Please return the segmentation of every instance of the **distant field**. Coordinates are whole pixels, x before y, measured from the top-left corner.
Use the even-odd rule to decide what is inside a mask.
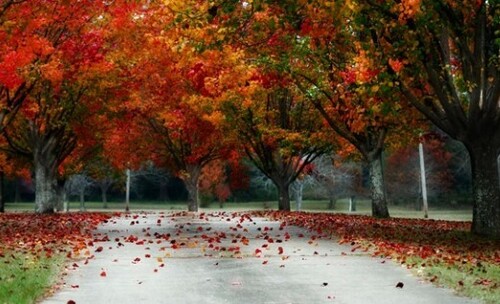
[[[347,199],[337,201],[335,209],[332,210],[328,209],[328,201],[312,200],[304,200],[302,207],[302,211],[313,212],[328,212],[345,213],[367,215],[371,214],[371,206],[369,200],[358,200],[356,203],[356,212],[348,212],[349,204]],[[218,203],[213,203],[204,208],[200,208],[200,211],[216,211],[220,210],[235,211],[274,209],[278,208],[277,202],[230,202],[224,204],[224,209],[220,208]],[[452,209],[434,208],[431,206],[429,210],[429,218],[434,219],[449,220],[470,221],[472,218],[472,209]],[[130,208],[132,211],[145,210],[186,210],[186,204],[181,202],[168,203],[162,202],[144,202],[130,202]],[[389,206],[389,210],[392,217],[415,218],[423,218],[423,212],[410,209],[399,206]],[[108,209],[103,209],[102,202],[86,202],[85,205],[87,211],[123,211],[126,205],[122,202],[112,202],[108,203]],[[6,211],[30,211],[34,210],[34,202],[25,203],[6,203]],[[70,202],[70,211],[78,211],[80,207],[79,202]],[[292,201],[292,210],[296,212],[296,205]]]

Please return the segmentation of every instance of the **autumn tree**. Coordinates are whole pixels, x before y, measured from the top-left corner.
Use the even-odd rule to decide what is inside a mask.
[[[443,0],[437,1],[388,1],[383,3],[368,0],[356,2],[360,16],[370,16],[356,19],[363,28],[376,36],[380,43],[380,52],[384,53],[386,63],[392,67],[394,78],[407,99],[424,115],[437,126],[453,138],[463,143],[468,150],[471,160],[474,202],[472,231],[477,234],[500,237],[500,184],[497,161],[500,150],[500,74],[499,53],[500,45],[499,20],[500,4],[496,1],[466,1],[460,2]]]
[[[233,134],[237,137],[240,144],[248,157],[257,168],[274,183],[278,191],[280,210],[290,210],[289,186],[303,173],[303,171],[315,158],[331,149],[331,144],[322,137],[322,122],[308,104],[291,90],[287,88],[274,87],[257,93],[253,96],[248,96],[246,102],[231,101],[226,103],[225,110],[227,122],[234,130]]]
[[[369,169],[372,201],[372,214],[377,217],[389,217],[386,199],[382,165],[382,155],[388,132],[400,124],[409,125],[413,123],[411,116],[400,115],[405,103],[398,102],[400,98],[394,84],[389,76],[390,72],[386,65],[379,63],[378,41],[370,35],[358,35],[354,23],[356,16],[351,3],[324,1],[261,1],[253,3],[228,3],[223,1],[215,4],[216,14],[215,20],[228,28],[224,39],[249,50],[257,63],[267,68],[287,73],[321,115],[331,129],[350,143],[361,154]],[[236,12],[238,17],[230,17]]]
[[[52,41],[46,40],[39,52],[50,54],[50,61],[31,72],[29,76],[36,80],[17,114],[3,133],[13,151],[29,158],[33,162],[36,190],[36,211],[40,213],[53,212],[57,198],[56,192],[58,175],[62,164],[78,146],[78,131],[88,131],[84,125],[84,121],[91,124],[90,117],[98,111],[102,102],[97,93],[108,85],[103,79],[102,74],[111,71],[112,65],[105,58],[104,42],[106,34],[104,25],[105,21],[98,18],[103,11],[105,4],[91,1],[84,1],[75,5],[62,1],[54,1],[42,6],[35,4],[31,11],[36,16],[43,16],[43,31],[58,38]]]

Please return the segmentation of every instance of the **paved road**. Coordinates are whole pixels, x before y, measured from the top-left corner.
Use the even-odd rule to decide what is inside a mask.
[[[115,218],[97,229],[91,254],[95,256],[86,263],[85,259],[68,266],[67,275],[63,276],[64,283],[59,291],[42,303],[67,303],[70,299],[78,303],[135,303],[284,303],[437,303],[478,303],[471,300],[455,296],[451,291],[435,287],[411,275],[409,271],[391,262],[369,257],[356,252],[352,253],[350,247],[338,245],[335,241],[312,234],[300,228],[290,226],[280,227],[280,223],[258,218],[243,217],[229,213],[200,214],[142,213]],[[403,282],[403,288],[396,288],[397,282]]]

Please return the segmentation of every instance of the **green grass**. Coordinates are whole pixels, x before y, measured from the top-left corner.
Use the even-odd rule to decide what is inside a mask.
[[[416,268],[415,272],[420,276],[422,276],[436,285],[454,289],[458,294],[473,298],[478,299],[485,303],[489,304],[500,303],[500,265],[483,263],[479,263],[472,265],[468,263],[460,266],[454,265],[448,265],[441,263],[428,266]],[[406,260],[409,263],[415,263],[420,266],[425,261],[415,258]]]
[[[53,284],[59,272],[63,257],[41,258],[37,258],[30,254],[14,252],[4,252],[3,257],[0,257],[0,303],[14,303],[18,304],[27,303],[33,303],[45,294]]]
[[[364,215],[371,215],[371,204],[369,200],[356,200],[356,212],[349,212],[349,203],[347,199],[341,199],[337,201],[335,209],[328,209],[328,201],[324,200],[303,200],[302,210],[310,212],[331,212]],[[201,207],[199,211],[217,211],[221,210],[232,211],[246,211],[268,209],[278,209],[278,205],[276,201],[268,201],[264,202],[228,202],[224,204],[224,208],[220,208],[217,202],[210,203],[207,207]],[[472,219],[472,209],[444,209],[431,206],[429,210],[429,219],[471,221]],[[130,203],[130,210],[186,210],[186,203],[182,202],[174,202],[134,201]],[[416,211],[403,206],[399,206],[389,205],[389,211],[392,217],[413,218],[424,218],[424,211]],[[108,209],[103,209],[103,202],[86,202],[85,205],[87,211],[123,211],[126,205],[122,202],[108,202]],[[23,202],[21,203],[6,203],[6,211],[34,211],[34,202]],[[74,211],[78,211],[80,207],[79,202],[70,202],[70,210]],[[296,210],[296,206],[294,200],[291,203],[292,210]]]

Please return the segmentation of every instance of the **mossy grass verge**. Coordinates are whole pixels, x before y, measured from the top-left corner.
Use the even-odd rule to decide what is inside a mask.
[[[30,303],[34,303],[45,295],[53,286],[58,276],[64,261],[64,257],[55,255],[50,257],[39,257],[30,253],[24,252],[3,251],[0,256],[0,303],[14,303],[19,304]]]
[[[412,270],[417,274],[436,285],[452,289],[461,295],[481,300],[483,303],[492,304],[500,303],[500,265],[492,263],[468,261],[464,261],[463,265],[450,264],[443,262],[431,262],[418,258],[413,257],[406,259],[407,264],[417,265]]]

